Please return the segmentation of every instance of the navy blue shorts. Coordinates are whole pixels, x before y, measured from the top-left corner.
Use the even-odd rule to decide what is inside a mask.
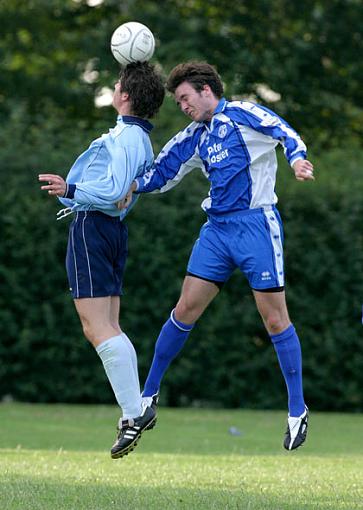
[[[122,294],[122,283],[128,248],[128,235],[127,226],[117,217],[112,217],[97,211],[78,211],[70,226],[66,259],[66,267],[70,290],[74,298],[85,298],[115,296]]]
[[[261,291],[273,288],[280,288],[284,286],[283,241],[283,230],[280,216],[275,206],[264,209],[253,209],[219,220],[210,219],[201,229],[199,238],[195,243],[189,261],[187,270],[189,274],[216,282],[225,282],[236,268],[240,269],[246,276],[252,289]]]

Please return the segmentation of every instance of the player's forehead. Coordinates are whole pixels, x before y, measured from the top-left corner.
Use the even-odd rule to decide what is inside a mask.
[[[181,102],[179,101],[185,98],[198,94],[196,90],[194,88],[189,82],[185,81],[186,82],[183,82],[176,88],[175,93],[175,98],[176,102]]]

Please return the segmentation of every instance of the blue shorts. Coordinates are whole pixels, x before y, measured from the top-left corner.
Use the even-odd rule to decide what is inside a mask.
[[[223,283],[229,278],[234,270],[238,268],[245,274],[252,289],[260,290],[271,289],[284,286],[283,249],[283,230],[280,215],[275,207],[263,209],[250,209],[237,214],[218,219],[211,219],[202,227],[199,238],[195,243],[188,264],[188,273],[204,279]]]
[[[127,226],[117,217],[112,217],[97,211],[78,211],[70,226],[66,259],[66,267],[70,289],[73,298],[85,298],[115,296],[122,294],[122,284],[125,264],[127,257],[127,245],[128,235]]]

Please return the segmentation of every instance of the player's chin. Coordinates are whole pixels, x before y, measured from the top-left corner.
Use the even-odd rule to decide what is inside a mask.
[[[189,116],[191,117],[190,118],[195,122],[202,122],[204,120],[201,115],[198,116],[197,114],[193,114]]]

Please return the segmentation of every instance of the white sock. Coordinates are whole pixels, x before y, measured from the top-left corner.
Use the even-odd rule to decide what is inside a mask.
[[[118,335],[103,342],[95,348],[102,361],[106,373],[118,403],[122,410],[124,419],[138,417],[141,413],[141,401],[139,380],[134,367],[133,357],[130,351],[130,347],[122,335]]]
[[[138,369],[137,356],[135,349],[131,341],[127,335],[123,332],[122,331],[121,335],[128,346],[133,366],[135,374],[137,381],[139,381]],[[140,391],[140,386],[139,389]]]

